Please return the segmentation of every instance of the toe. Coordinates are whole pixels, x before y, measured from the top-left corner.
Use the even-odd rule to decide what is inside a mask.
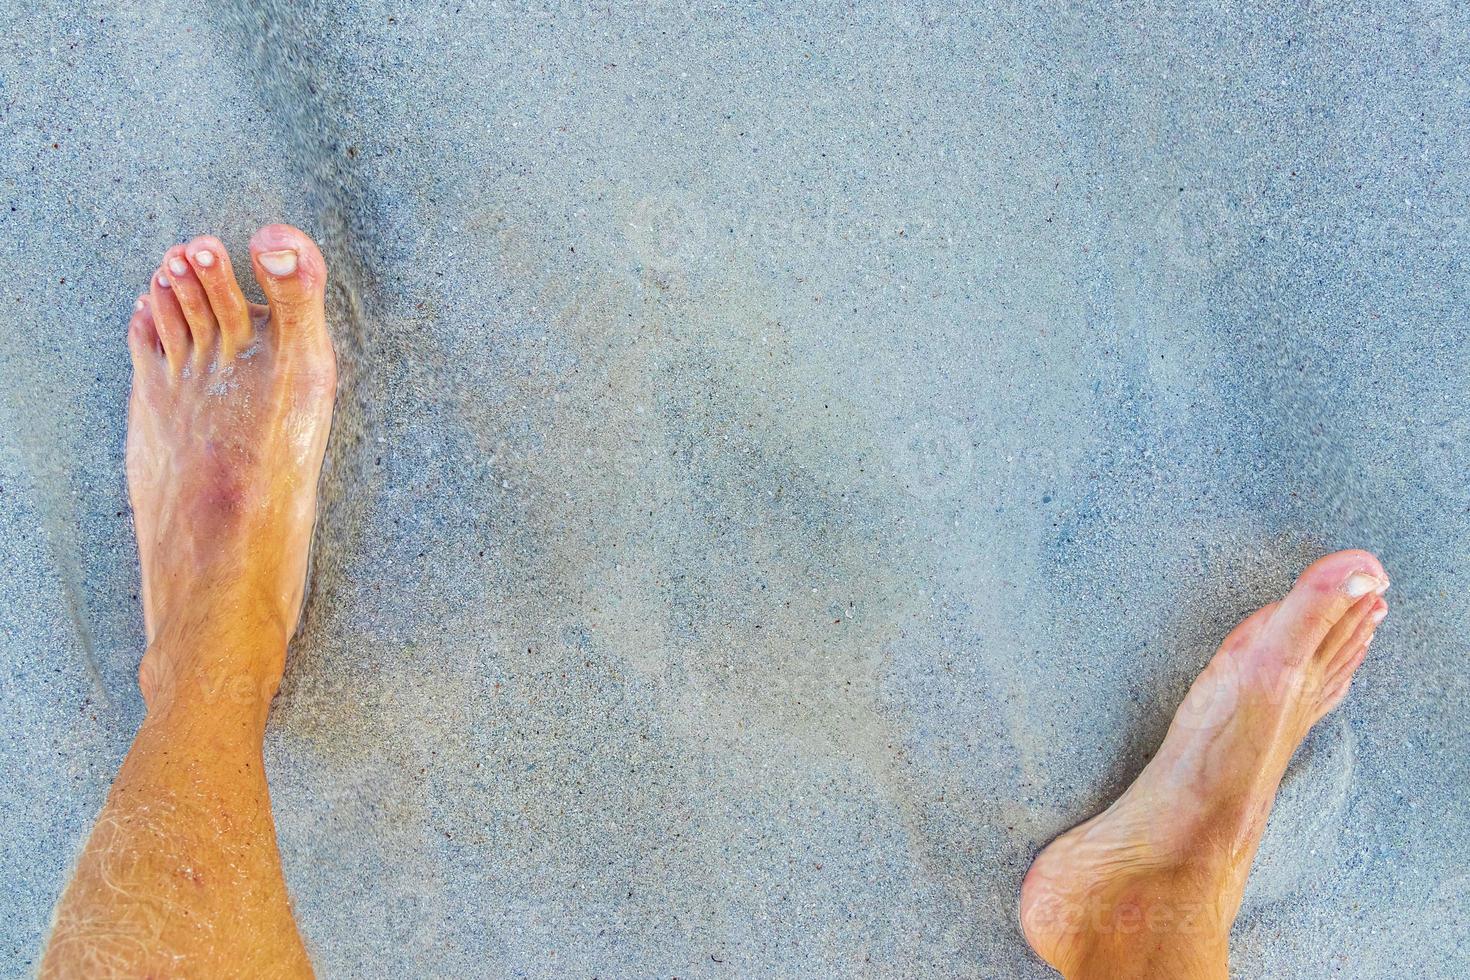
[[[213,351],[218,333],[218,324],[208,296],[186,257],[183,246],[173,246],[164,256],[163,269],[189,328],[195,356],[206,356]]]
[[[1339,668],[1336,673],[1324,680],[1319,710],[1312,724],[1319,721],[1333,710],[1344,700],[1350,689],[1357,670],[1365,660],[1371,639],[1371,633],[1368,638],[1358,645],[1352,654]]]
[[[326,266],[319,249],[306,234],[290,226],[277,224],[263,227],[251,238],[250,251],[255,273],[270,306],[272,324],[283,342],[325,340],[324,297]]]
[[[1367,610],[1360,616],[1345,616],[1343,622],[1354,620],[1351,632],[1345,634],[1329,660],[1324,661],[1323,677],[1325,686],[1330,686],[1345,667],[1367,648],[1380,624],[1388,613],[1387,603],[1381,597],[1373,596]]]
[[[153,274],[150,284],[150,302],[152,309],[152,320],[169,364],[174,373],[180,373],[189,357],[191,349],[190,329],[178,301],[174,296],[170,281],[161,268]]]
[[[1338,552],[1321,558],[1304,571],[1278,608],[1271,625],[1277,637],[1285,643],[1293,658],[1304,658],[1316,652],[1340,620],[1367,595],[1380,594],[1388,588],[1389,580],[1377,558],[1366,551],[1351,550]]]
[[[1371,592],[1356,601],[1330,629],[1316,651],[1316,658],[1319,663],[1324,665],[1332,663],[1343,653],[1345,647],[1349,648],[1358,629],[1374,612],[1377,607],[1386,605],[1377,593]]]
[[[208,299],[216,320],[223,344],[231,353],[248,345],[252,334],[249,305],[237,281],[227,252],[220,240],[212,236],[199,236],[183,247],[184,255]]]
[[[158,363],[162,355],[162,347],[152,319],[149,297],[141,296],[135,301],[128,329],[128,345],[135,369],[141,369]]]

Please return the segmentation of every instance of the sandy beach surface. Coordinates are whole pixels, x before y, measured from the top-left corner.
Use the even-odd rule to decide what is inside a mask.
[[[257,225],[288,220],[318,237],[333,271],[328,313],[343,367],[308,604],[265,746],[286,874],[322,977],[1045,977],[1015,924],[1017,884],[1038,847],[1108,802],[1146,763],[1184,690],[1227,630],[1321,552],[1354,545],[1379,552],[1394,581],[1391,612],[1346,704],[1311,736],[1289,771],[1233,940],[1239,977],[1456,978],[1470,974],[1470,689],[1465,671],[1470,587],[1470,318],[1466,312],[1470,15],[1449,3],[1312,5],[941,3],[381,3],[9,4],[0,36],[0,323],[0,712],[0,976],[31,971],[57,894],[142,714],[135,679],[143,631],[122,461],[128,309],[168,244],[215,232],[239,255]]]

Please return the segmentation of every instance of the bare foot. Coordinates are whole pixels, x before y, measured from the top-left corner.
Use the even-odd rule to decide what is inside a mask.
[[[325,263],[315,244],[298,230],[277,224],[260,230],[250,244],[252,266],[270,305],[251,306],[240,290],[220,241],[206,236],[168,250],[133,312],[127,335],[134,369],[126,452],[129,487],[139,547],[148,645],[138,675],[149,708],[57,907],[41,977],[312,976],[309,957],[294,921],[280,864],[262,755],[266,715],[283,670],[287,641],[299,617],[320,472],[335,394],[335,358],[324,320]]]
[[[1342,700],[1388,607],[1382,596],[1389,582],[1377,558],[1363,551],[1344,551],[1321,558],[1305,571],[1285,599],[1262,608],[1236,627],[1190,690],[1155,758],[1110,808],[1059,838],[1039,854],[1022,884],[1021,917],[1027,941],[1044,960],[1068,977],[1227,977],[1227,939],[1280,780],[1293,753],[1310,728]]]
[[[287,225],[262,227],[249,244],[252,264],[269,306],[249,304],[235,279],[228,254],[218,240],[207,235],[168,250],[134,309],[127,336],[134,369],[126,452],[129,488],[140,553],[148,649],[140,667],[140,685],[148,706],[182,679],[217,686],[223,679],[255,685],[267,702],[281,679],[286,641],[298,621],[316,509],[317,484],[329,428],[336,383],[335,357],[324,318],[325,261],[310,237]],[[172,663],[164,649],[207,650],[210,663]],[[271,637],[269,662],[260,662],[259,643],[239,643],[241,631],[260,631]],[[158,638],[186,633],[204,643],[160,644]]]

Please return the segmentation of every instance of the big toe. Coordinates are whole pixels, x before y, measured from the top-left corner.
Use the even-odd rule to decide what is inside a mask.
[[[1368,551],[1348,550],[1334,553],[1317,560],[1300,575],[1290,592],[1280,603],[1272,620],[1272,628],[1302,657],[1311,655],[1346,614],[1366,596],[1375,593],[1380,595],[1389,588],[1389,579],[1379,560]]]
[[[250,252],[255,274],[269,303],[273,328],[279,332],[281,341],[321,341],[326,339],[324,296],[327,273],[326,264],[319,249],[307,234],[289,225],[273,224],[261,228],[251,239]]]

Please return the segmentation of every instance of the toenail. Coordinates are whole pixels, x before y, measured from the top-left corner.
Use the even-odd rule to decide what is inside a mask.
[[[1382,580],[1377,576],[1362,572],[1354,572],[1345,582],[1343,588],[1347,595],[1356,598],[1387,587],[1386,580]]]
[[[135,311],[140,312],[144,309],[144,303],[141,299],[135,300],[135,305],[134,307]]]
[[[261,253],[258,258],[266,271],[275,276],[286,276],[295,272],[297,268],[297,254],[293,249]]]
[[[181,258],[175,257],[169,261],[168,266],[171,273],[176,276],[181,276],[185,274],[187,270],[187,265]]]
[[[202,267],[209,268],[214,264],[215,258],[211,250],[206,249],[202,249],[194,254],[195,261]]]
[[[1376,623],[1381,623],[1388,613],[1388,609],[1385,607],[1375,611],[1370,617],[1371,622]]]
[[[163,288],[170,288],[170,283],[164,275],[159,275],[157,278],[158,285]]]

